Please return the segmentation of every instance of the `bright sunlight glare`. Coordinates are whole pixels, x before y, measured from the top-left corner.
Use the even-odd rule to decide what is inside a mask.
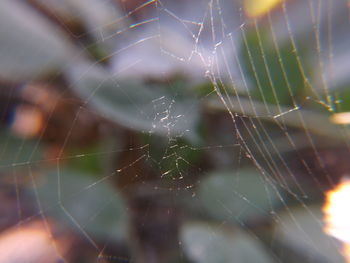
[[[325,225],[323,230],[328,234],[342,241],[344,246],[342,251],[347,262],[350,262],[350,211],[348,207],[350,200],[350,178],[342,181],[338,186],[331,190],[326,193],[326,198],[325,203],[323,208]]]
[[[246,0],[244,3],[244,9],[246,14],[250,17],[257,17],[265,14],[268,12],[278,4],[283,1],[281,0]]]

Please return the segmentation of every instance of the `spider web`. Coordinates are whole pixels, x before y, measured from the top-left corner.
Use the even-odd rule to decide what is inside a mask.
[[[2,143],[2,167],[5,179],[14,183],[18,228],[41,217],[50,236],[51,217],[56,217],[63,221],[95,251],[91,256],[91,262],[131,262],[134,258],[108,252],[108,248],[116,236],[125,237],[127,225],[118,225],[107,235],[89,226],[99,225],[99,217],[108,218],[112,222],[118,222],[134,209],[130,203],[111,190],[111,181],[117,177],[126,177],[128,173],[139,172],[143,164],[155,171],[157,180],[140,179],[140,185],[130,189],[122,182],[121,191],[136,191],[125,195],[132,199],[170,198],[174,204],[185,199],[191,213],[217,220],[222,225],[236,223],[254,239],[264,244],[263,238],[251,223],[262,218],[279,226],[271,242],[281,240],[295,244],[300,239],[308,244],[306,254],[315,259],[324,256],[323,249],[337,255],[340,250],[339,242],[330,238],[320,244],[305,224],[306,216],[316,228],[322,229],[323,223],[319,213],[325,191],[335,186],[347,172],[346,160],[339,157],[339,153],[348,154],[348,131],[346,125],[334,125],[331,120],[338,112],[347,111],[346,98],[342,98],[347,82],[346,69],[347,17],[347,1],[283,1],[274,8],[259,17],[248,17],[242,1],[150,1],[118,2],[110,18],[88,26],[86,32],[78,34],[66,28],[66,22],[56,13],[55,4],[38,0],[42,9],[52,11],[52,15],[68,33],[81,52],[71,60],[80,64],[81,54],[101,45],[108,51],[93,62],[89,62],[80,67],[71,62],[47,83],[55,83],[63,73],[69,75],[69,88],[58,92],[58,96],[77,109],[65,125],[61,142],[56,148],[56,157],[36,156],[45,143],[45,131],[58,108],[53,107],[41,133],[36,141],[18,140],[14,143],[11,135],[6,134]],[[101,139],[97,147],[85,150],[81,147],[71,150],[76,130],[84,117],[119,122],[121,128],[113,136],[113,143]],[[240,204],[238,211],[232,209],[224,194],[211,195],[210,189],[215,188],[210,180],[222,172],[229,173],[233,180],[222,186],[224,192]],[[247,170],[260,175],[252,181],[261,188],[267,203],[267,209],[243,187]],[[125,112],[115,116],[116,109],[105,107],[109,94],[103,85],[112,79],[114,93],[123,94],[119,103],[128,105]],[[74,175],[64,175],[71,165],[86,166],[97,160],[101,163],[94,176],[78,175],[85,179],[77,183]],[[203,112],[209,112],[208,135],[198,138],[194,124],[200,117],[194,113],[199,106]],[[25,212],[25,199],[22,189],[29,186],[37,211],[32,214]],[[133,95],[131,82],[136,86],[151,83],[152,97],[138,91]],[[197,260],[185,238],[178,245],[195,262],[210,262]],[[71,11],[72,19],[86,19],[92,11],[87,7],[83,12]],[[211,170],[198,160],[198,153],[208,156],[215,167]],[[107,59],[112,76],[95,73]],[[124,128],[139,131],[141,139],[134,144],[135,136],[122,133]],[[270,245],[271,262],[283,262],[279,254]],[[92,206],[83,208],[79,215],[83,195]],[[102,1],[102,10],[106,11],[112,4],[108,1]],[[201,91],[189,100],[192,87]],[[92,82],[92,89],[75,88]],[[139,102],[145,98],[146,106],[140,108]],[[17,92],[15,86],[7,101]],[[81,100],[71,93],[70,89],[77,93]],[[111,212],[117,207],[121,208],[116,214]],[[196,204],[205,202],[204,207]],[[85,173],[76,169],[77,174]],[[164,240],[172,238],[165,235]]]

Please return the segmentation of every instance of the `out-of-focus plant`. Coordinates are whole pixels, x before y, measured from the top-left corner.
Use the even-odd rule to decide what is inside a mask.
[[[327,54],[339,54],[332,51],[339,41],[331,41],[326,48],[320,48],[324,28],[344,19],[344,3],[334,3],[334,20],[326,22],[319,6],[329,6],[325,1],[244,1],[243,14],[238,1],[116,1],[38,0],[18,1],[2,0],[0,4],[0,74],[3,123],[14,133],[4,135],[2,167],[15,166],[16,175],[8,174],[6,178],[24,179],[18,172],[31,175],[28,185],[34,193],[40,216],[51,217],[83,235],[83,240],[97,249],[99,259],[104,262],[128,258],[135,262],[298,262],[314,262],[325,257],[330,261],[341,260],[339,254],[332,250],[332,240],[323,234],[320,228],[310,228],[306,238],[295,234],[295,227],[309,228],[312,223],[307,214],[294,205],[301,196],[317,203],[322,199],[322,190],[333,185],[349,167],[343,159],[336,168],[330,156],[336,157],[349,135],[329,120],[331,113],[348,110],[347,75],[343,73],[346,63],[337,56],[332,61]],[[301,243],[311,247],[314,240],[322,242],[322,250],[310,248],[306,251],[297,247]],[[300,25],[298,10],[305,10],[307,4],[311,15]],[[306,194],[302,186],[313,188],[316,183],[317,189]],[[344,29],[338,28],[334,39],[340,39]],[[72,261],[88,258],[85,256],[70,255]],[[104,242],[105,237],[116,246],[107,247]],[[323,148],[323,152],[315,151],[315,143]],[[326,171],[330,166],[333,172],[331,179]],[[23,142],[14,138],[13,134],[23,138]],[[297,224],[290,215],[297,217]],[[127,244],[130,252],[121,244]]]

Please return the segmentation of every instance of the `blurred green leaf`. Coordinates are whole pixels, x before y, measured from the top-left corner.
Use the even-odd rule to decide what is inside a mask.
[[[40,184],[37,190],[46,215],[51,215],[61,220],[81,234],[83,229],[88,235],[98,236],[104,238],[117,239],[124,238],[126,234],[126,209],[121,198],[113,187],[105,180],[96,181],[96,177],[91,176],[87,176],[75,170],[61,169],[63,170],[53,170],[46,174],[45,181]]]
[[[249,263],[253,262],[258,263],[269,263],[274,262],[270,256],[256,240],[238,229],[231,229],[223,227],[219,227],[218,225],[210,225],[202,223],[193,223],[184,225],[181,230],[181,242],[188,257],[195,263],[226,263],[230,262],[241,263]]]
[[[258,172],[252,169],[240,170],[237,172],[232,171],[222,172],[216,172],[208,176],[206,180],[202,182],[199,188],[199,195],[202,205],[211,216],[216,219],[221,221],[240,222],[247,220],[256,220],[270,215],[270,213],[276,206],[280,204],[278,194],[274,188],[268,184]]]
[[[42,159],[42,145],[39,144],[37,140],[22,139],[14,136],[9,132],[3,130],[0,134],[0,169],[7,169],[29,163],[34,163]]]
[[[275,106],[277,105],[263,103],[256,100],[253,101],[242,97],[238,99],[237,97],[229,97],[230,103],[228,106],[223,104],[219,98],[212,98],[205,101],[210,108],[226,112],[228,108],[233,112],[239,113],[240,115],[263,119],[264,120],[281,125],[285,125],[296,128],[301,130],[305,129],[309,131],[313,134],[323,136],[327,138],[330,138],[335,142],[347,140],[348,135],[342,134],[340,128],[329,121],[329,112],[326,113],[314,110],[310,110],[301,108],[292,108],[284,106]],[[322,108],[324,112],[324,107],[322,107]],[[300,117],[302,115],[302,120]]]
[[[80,66],[74,67],[67,73],[75,89],[85,102],[90,104],[105,117],[125,127],[147,133],[154,133],[169,137],[180,136],[184,136],[193,141],[197,141],[196,129],[199,117],[199,107],[197,101],[191,97],[183,96],[182,91],[174,92],[171,88],[158,85],[148,85],[130,80],[127,83],[118,81],[116,77],[97,65],[90,66],[83,64]]]
[[[33,79],[55,71],[62,67],[74,57],[73,46],[65,35],[47,19],[31,8],[22,1],[1,0],[0,3],[0,78],[9,81],[23,81]]]

